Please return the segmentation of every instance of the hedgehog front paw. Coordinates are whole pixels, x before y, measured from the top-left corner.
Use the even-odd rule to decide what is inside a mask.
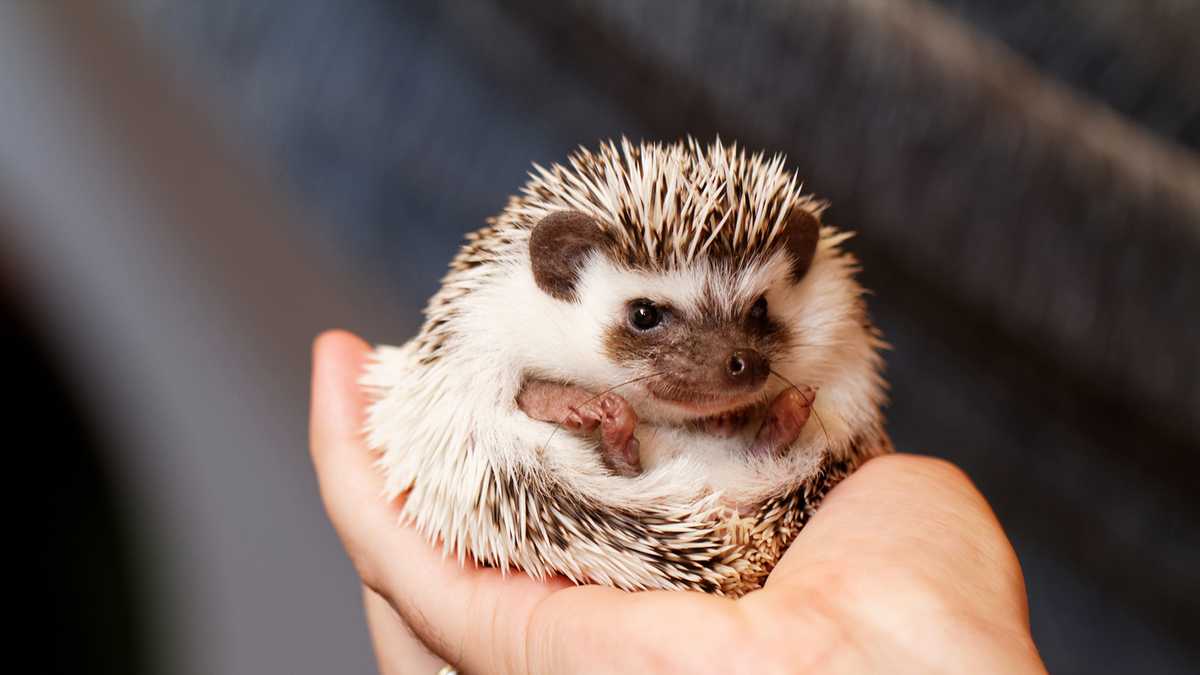
[[[750,448],[750,454],[754,456],[780,456],[795,442],[809,418],[817,391],[810,387],[791,388],[778,395],[770,405],[765,418]]]
[[[601,458],[605,465],[621,475],[632,476],[641,473],[639,445],[634,433],[639,420],[633,408],[624,398],[611,392],[596,396],[577,386],[533,379],[524,383],[516,399],[517,407],[532,419],[560,424],[572,432],[590,434],[598,429],[601,443]]]
[[[611,392],[572,408],[570,413],[564,421],[564,426],[576,430],[589,432],[599,427],[601,444],[601,458],[608,467],[625,476],[638,475],[641,471],[639,443],[634,434],[638,421],[638,417],[632,406],[623,397]]]
[[[634,434],[638,421],[638,416],[630,404],[623,397],[610,393],[600,397],[599,405],[603,418],[601,422],[601,435],[604,457],[609,465],[623,475],[636,475],[641,472],[640,453],[640,444]]]

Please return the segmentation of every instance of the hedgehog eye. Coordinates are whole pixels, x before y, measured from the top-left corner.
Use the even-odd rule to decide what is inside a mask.
[[[640,299],[632,302],[630,306],[628,318],[631,325],[635,328],[642,331],[649,330],[660,324],[662,320],[662,311],[657,305],[649,300],[644,299]]]
[[[760,296],[751,307],[749,311],[749,319],[756,321],[760,321],[766,318],[767,314],[767,301],[765,296]]]

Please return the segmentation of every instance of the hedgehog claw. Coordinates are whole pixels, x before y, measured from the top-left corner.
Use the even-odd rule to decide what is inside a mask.
[[[577,408],[572,407],[567,415],[562,421],[563,426],[573,431],[591,432],[600,424],[601,420],[593,415],[586,414]]]

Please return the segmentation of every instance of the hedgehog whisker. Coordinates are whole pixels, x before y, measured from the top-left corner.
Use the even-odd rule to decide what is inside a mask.
[[[774,369],[770,369],[770,373],[780,379],[797,392],[808,404],[813,415],[815,415],[821,427],[826,440],[827,447],[832,444],[825,425],[814,404],[815,400],[815,393],[812,399],[808,398],[799,387]]]

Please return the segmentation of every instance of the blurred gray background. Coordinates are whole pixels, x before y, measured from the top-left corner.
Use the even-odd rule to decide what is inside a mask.
[[[530,168],[609,137],[735,139],[751,148],[785,152],[810,189],[834,202],[826,220],[859,233],[849,246],[862,258],[872,314],[892,343],[890,428],[898,448],[952,458],[976,479],[1013,539],[1026,573],[1035,638],[1055,673],[1194,672],[1200,662],[1200,506],[1196,498],[1200,408],[1200,3],[1168,0],[696,2],[302,0],[117,0],[0,4],[0,292],[18,399],[15,426],[41,435],[18,454],[38,472],[52,526],[35,545],[34,574],[50,588],[54,664],[62,672],[283,673],[371,672],[374,667],[353,574],[320,507],[305,448],[309,342],[323,327],[346,326],[374,341],[405,341],[463,234],[499,210]]]

